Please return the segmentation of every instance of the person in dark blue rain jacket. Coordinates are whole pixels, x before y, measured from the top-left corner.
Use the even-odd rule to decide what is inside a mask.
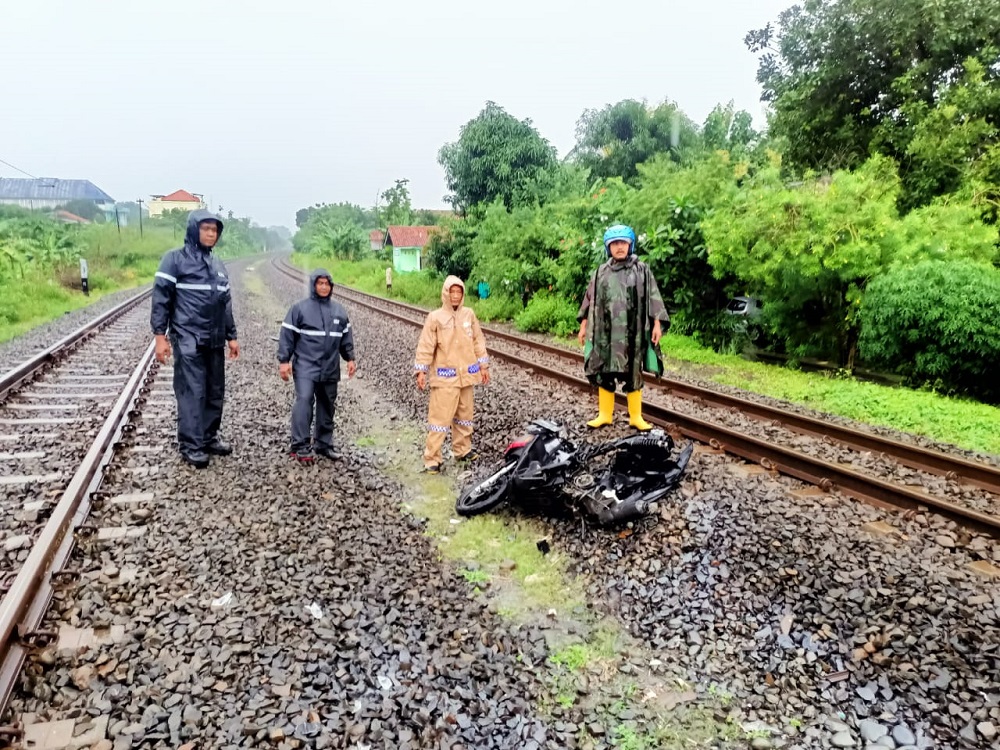
[[[333,279],[325,269],[316,269],[310,276],[310,297],[295,304],[289,309],[280,330],[278,354],[279,376],[286,381],[292,376],[295,387],[295,399],[291,419],[291,455],[304,464],[313,461],[316,454],[333,459],[337,458],[333,443],[333,420],[340,376],[340,359],[346,360],[348,378],[353,377],[356,370],[353,335],[346,310],[332,298]],[[315,407],[315,425],[313,429]]]
[[[228,345],[229,357],[236,360],[240,351],[233,314],[229,279],[224,264],[213,255],[212,251],[222,234],[224,226],[220,218],[206,210],[196,210],[189,214],[184,245],[165,254],[155,275],[152,300],[151,325],[155,340],[155,357],[163,364],[172,354],[174,358],[173,386],[177,404],[177,432],[179,448],[183,460],[198,468],[207,467],[210,455],[229,455],[232,448],[219,437],[225,390],[225,351]]]

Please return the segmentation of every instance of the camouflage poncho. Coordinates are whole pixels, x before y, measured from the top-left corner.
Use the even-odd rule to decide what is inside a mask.
[[[643,359],[647,348],[650,344],[653,324],[657,318],[667,324],[669,319],[655,280],[648,266],[633,255],[622,261],[611,259],[599,267],[592,278],[578,315],[578,320],[587,319],[587,337],[592,347],[584,364],[585,374],[593,383],[599,375],[614,373],[623,375],[626,391],[641,390]]]

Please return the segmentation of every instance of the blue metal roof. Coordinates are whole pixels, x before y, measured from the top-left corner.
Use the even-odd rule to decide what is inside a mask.
[[[113,198],[87,180],[47,178],[0,178],[0,200],[54,200],[67,201],[80,199],[98,202],[114,202]]]

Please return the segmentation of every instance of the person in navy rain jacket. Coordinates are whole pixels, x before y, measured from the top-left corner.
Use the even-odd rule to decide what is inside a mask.
[[[343,306],[332,299],[332,277],[325,269],[317,269],[310,275],[310,297],[295,304],[289,309],[280,330],[278,354],[279,376],[285,381],[293,377],[296,397],[291,416],[291,455],[303,464],[313,461],[316,454],[332,459],[338,458],[333,446],[333,420],[340,376],[340,359],[346,360],[348,378],[353,377],[356,370],[353,336],[349,319]],[[313,432],[314,404],[315,408],[315,428]]]
[[[163,364],[173,353],[174,361],[173,387],[177,403],[177,434],[180,453],[184,461],[199,469],[208,466],[210,454],[222,456],[231,454],[231,447],[219,438],[225,391],[225,350],[228,345],[230,359],[237,359],[240,351],[232,309],[230,284],[225,267],[211,252],[221,236],[224,226],[220,218],[206,210],[196,210],[189,214],[184,245],[165,254],[155,275],[152,299],[151,326],[155,339],[155,357]]]

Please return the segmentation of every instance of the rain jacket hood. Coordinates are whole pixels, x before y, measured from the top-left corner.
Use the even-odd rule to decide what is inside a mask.
[[[326,277],[332,283],[331,275],[324,269],[316,269],[310,275],[310,296],[290,308],[281,326],[277,356],[279,363],[293,362],[293,374],[295,378],[318,382],[332,382],[340,380],[340,360],[351,361],[355,359],[353,335],[347,312],[341,304],[332,298],[332,294],[324,298],[315,293],[315,280]]]
[[[202,247],[199,242],[199,223],[206,221],[217,221],[222,237],[222,221],[206,209],[190,212],[184,245],[165,254],[155,275],[152,304],[151,325],[154,335],[170,334],[185,355],[192,355],[197,346],[216,348],[224,346],[225,342],[237,339],[237,332],[233,316],[229,278],[224,264],[210,249]]]
[[[331,300],[332,296],[332,288],[333,284],[332,277],[326,269],[320,268],[316,268],[310,275],[309,285],[310,291],[310,297],[321,302],[327,302]],[[325,297],[320,297],[316,291],[316,282],[321,278],[326,278],[331,286],[331,293]]]
[[[205,248],[200,244],[199,229],[200,223],[207,221],[215,221],[218,226],[218,240],[221,240],[224,228],[224,224],[220,217],[205,209],[199,209],[189,213],[185,241],[185,245],[191,249],[212,250],[209,248]]]
[[[446,311],[450,313],[455,311],[450,300],[449,292],[452,286],[458,285],[462,288],[463,294],[462,300],[456,310],[462,310],[464,306],[465,294],[466,290],[464,282],[458,277],[450,274],[445,280],[442,289],[441,300],[442,298],[442,306]]]

